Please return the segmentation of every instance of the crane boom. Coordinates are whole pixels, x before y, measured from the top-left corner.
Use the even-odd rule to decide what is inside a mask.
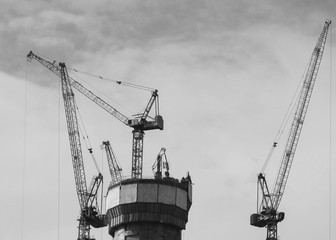
[[[75,180],[77,193],[79,201],[80,207],[82,210],[85,208],[87,200],[87,188],[82,154],[78,124],[76,112],[75,100],[74,97],[68,76],[66,68],[64,63],[60,63],[59,71],[61,78],[61,84],[64,103],[65,112],[68,131],[72,160]]]
[[[97,196],[97,192],[103,178],[101,174],[94,178],[94,182],[90,187],[90,193],[87,189],[83,158],[81,147],[79,130],[76,111],[76,107],[74,95],[72,89],[66,67],[64,63],[59,63],[59,71],[61,79],[61,85],[66,118],[71,153],[76,189],[77,194],[81,211],[81,215],[79,220],[78,235],[78,240],[93,240],[90,237],[90,224],[95,227],[102,227],[106,225],[103,215],[98,215],[98,211],[92,205]]]
[[[329,26],[331,22],[330,20],[327,20],[320,35],[317,43],[313,51],[304,80],[303,87],[302,87],[298,103],[287,142],[284,152],[280,168],[277,177],[273,192],[273,198],[274,208],[278,209],[285,189],[291,167],[298,143],[299,139],[302,129],[303,124],[311,97],[314,86],[321,61],[323,54],[327,35]]]
[[[299,96],[294,117],[289,134],[279,170],[276,179],[275,185],[272,193],[270,194],[265,177],[262,172],[258,176],[258,184],[262,192],[262,198],[260,206],[257,210],[257,213],[251,215],[250,220],[251,225],[258,227],[267,227],[267,236],[266,240],[277,240],[277,223],[283,221],[285,214],[282,212],[278,212],[279,205],[283,196],[286,185],[296,150],[309,104],[313,90],[319,68],[323,54],[329,27],[331,23],[331,20],[326,20],[322,31],[319,37],[312,54],[309,63],[304,79],[303,85]]]
[[[71,86],[77,90],[85,96],[94,102],[99,106],[112,115],[120,121],[126,125],[129,125],[129,119],[105,101],[96,95],[91,91],[85,87],[80,83],[69,76],[69,81]],[[60,77],[61,77],[61,70],[59,66],[57,66],[55,61],[52,63],[42,58],[31,51],[28,53],[27,58],[30,62],[33,58],[39,62],[55,74]]]
[[[103,145],[105,149],[109,167],[110,172],[111,176],[112,179],[111,184],[114,184],[120,182],[122,179],[121,171],[122,171],[117,162],[117,160],[113,152],[109,141],[103,141]]]

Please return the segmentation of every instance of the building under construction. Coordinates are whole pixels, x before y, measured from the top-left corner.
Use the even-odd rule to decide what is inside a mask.
[[[188,212],[190,208],[192,200],[192,191],[191,178],[188,176],[180,181],[172,178],[154,179],[128,179],[109,187],[107,198],[107,217],[109,226],[109,233],[115,240],[119,240],[123,239],[128,240],[157,240],[161,239],[170,240],[174,240],[181,239],[181,230],[184,229],[188,220]]]

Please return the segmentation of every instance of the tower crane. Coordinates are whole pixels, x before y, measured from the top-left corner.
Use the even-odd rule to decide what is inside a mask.
[[[81,212],[79,222],[78,240],[93,240],[90,236],[90,225],[97,227],[102,227],[106,226],[104,215],[99,214],[99,210],[94,204],[97,197],[97,192],[103,179],[101,173],[96,177],[93,180],[88,192],[87,188],[81,145],[76,110],[76,106],[74,96],[67,71],[64,63],[60,63],[59,67],[61,79],[61,85],[65,111],[68,133],[73,166],[76,186],[77,194],[79,201]]]
[[[258,227],[267,227],[267,235],[266,240],[278,240],[277,231],[277,223],[282,221],[285,216],[284,212],[279,212],[278,208],[282,199],[288,178],[295,153],[302,129],[303,124],[311,97],[324,50],[328,30],[331,23],[331,20],[326,20],[324,26],[311,56],[307,71],[305,75],[303,84],[297,104],[293,122],[292,123],[287,142],[283,155],[280,167],[276,179],[273,192],[270,192],[263,172],[258,175],[258,185],[261,190],[261,198],[260,205],[258,205],[257,213],[252,214],[250,217],[250,225]],[[272,147],[276,147],[276,141]]]
[[[117,183],[121,181],[122,180],[122,176],[121,173],[122,169],[119,166],[116,158],[109,141],[103,141],[103,146],[106,152],[107,159],[111,177],[112,179],[111,183],[112,185]]]
[[[70,85],[91,100],[110,114],[116,118],[121,122],[127,126],[133,128],[132,135],[133,133],[132,150],[132,167],[131,178],[142,178],[143,154],[143,146],[144,132],[148,130],[152,130],[157,129],[163,130],[163,124],[164,124],[162,116],[159,113],[158,90],[154,90],[146,107],[143,113],[137,115],[137,117],[130,119],[121,113],[115,108],[102,99],[96,95],[91,91],[75,80],[70,77],[68,77]],[[61,78],[61,68],[55,62],[50,62],[30,51],[26,58],[30,61],[34,59],[39,62],[55,74]],[[154,105],[155,107],[155,114],[154,118],[150,118],[153,120],[148,120],[150,111]],[[118,82],[119,84],[122,82]]]

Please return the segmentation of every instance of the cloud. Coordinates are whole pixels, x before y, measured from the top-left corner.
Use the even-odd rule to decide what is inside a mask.
[[[270,2],[230,1],[155,1],[100,1],[93,3],[89,1],[82,1],[81,4],[64,1],[29,1],[29,2],[17,0],[3,2],[0,30],[1,38],[1,50],[4,56],[11,56],[0,58],[1,69],[12,74],[22,76],[23,58],[27,51],[32,50],[48,55],[53,58],[73,63],[86,61],[88,56],[100,56],[107,52],[119,52],[125,49],[141,49],[145,51],[162,46],[178,44],[187,46],[221,36],[222,42],[214,43],[220,48],[228,49],[232,46],[244,45],[245,39],[233,38],[243,32],[252,34],[245,38],[254,38],[253,29],[261,29],[269,24],[286,26],[292,23],[303,27],[307,17],[303,12],[313,8],[315,13],[330,7],[327,11],[332,11],[331,1],[326,1],[320,4],[307,5],[300,2],[268,3]],[[230,56],[232,61],[239,61],[239,56]]]
[[[147,176],[156,155],[162,146],[166,147],[172,175],[180,178],[189,170],[194,181],[194,203],[185,235],[194,238],[204,233],[204,238],[220,238],[224,232],[209,231],[215,226],[219,228],[226,226],[224,235],[234,238],[236,232],[240,230],[242,238],[264,237],[265,232],[250,227],[248,223],[249,214],[255,209],[255,180],[272,141],[295,86],[294,71],[299,76],[303,69],[299,68],[300,56],[309,56],[327,15],[335,12],[331,0],[316,2],[294,1],[228,1],[210,0],[162,1],[112,0],[84,1],[15,1],[3,0],[0,12],[1,55],[0,59],[2,99],[2,109],[6,117],[2,118],[4,155],[5,166],[1,175],[5,182],[13,180],[10,190],[5,192],[13,194],[3,205],[14,203],[15,212],[6,209],[5,215],[12,215],[6,226],[20,222],[20,203],[21,174],[14,180],[7,170],[21,168],[23,152],[18,152],[18,141],[22,142],[26,69],[28,74],[27,145],[27,193],[25,199],[26,209],[24,233],[31,238],[38,229],[51,230],[52,234],[40,231],[41,235],[55,236],[53,225],[41,226],[33,225],[45,216],[45,212],[33,213],[39,205],[56,216],[56,176],[51,176],[51,171],[55,175],[58,149],[58,118],[62,119],[61,129],[62,189],[61,208],[63,216],[61,230],[66,229],[66,236],[76,236],[76,218],[78,210],[64,115],[62,111],[58,117],[57,108],[60,101],[59,90],[59,79],[38,63],[31,63],[25,68],[26,54],[31,50],[44,57],[66,62],[67,66],[106,77],[158,88],[160,97],[160,112],[165,121],[165,130],[145,133],[144,172]],[[75,92],[78,104],[92,142],[95,148],[104,140],[110,139],[126,175],[130,172],[131,131],[86,99]],[[127,92],[105,80],[80,77],[121,104],[139,110],[145,106],[149,97],[148,93]],[[326,172],[327,166],[320,164],[320,159],[311,167],[303,153],[294,165],[307,171],[305,175],[293,171],[288,192],[285,211],[297,211],[290,188],[295,186],[296,194],[309,195],[310,187],[299,188],[309,175],[318,175],[315,171]],[[317,120],[303,130],[310,136],[327,132],[325,120],[322,125],[319,118],[326,119],[325,115],[314,112]],[[325,158],[321,151],[322,135],[300,149],[314,149],[315,155]],[[286,230],[281,224],[281,232],[295,235],[292,226]],[[95,168],[86,164],[89,180]],[[38,176],[47,182],[35,177],[37,167],[44,169]],[[38,188],[50,190],[54,195],[41,192]],[[200,233],[199,228],[210,230]],[[9,230],[14,237],[15,228]],[[308,214],[308,210],[297,214]],[[12,238],[5,233],[6,240]],[[320,200],[311,198],[317,204]],[[315,233],[321,230],[311,228]],[[320,92],[329,91],[327,87]],[[316,128],[313,134],[309,130]]]

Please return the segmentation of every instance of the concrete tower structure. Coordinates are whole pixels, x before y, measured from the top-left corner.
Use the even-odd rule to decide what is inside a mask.
[[[126,179],[117,184],[110,186],[108,190],[106,211],[109,230],[109,234],[113,237],[113,240],[181,240],[181,231],[185,229],[188,218],[188,213],[192,203],[192,183],[189,174],[180,180],[168,177],[148,179]]]

